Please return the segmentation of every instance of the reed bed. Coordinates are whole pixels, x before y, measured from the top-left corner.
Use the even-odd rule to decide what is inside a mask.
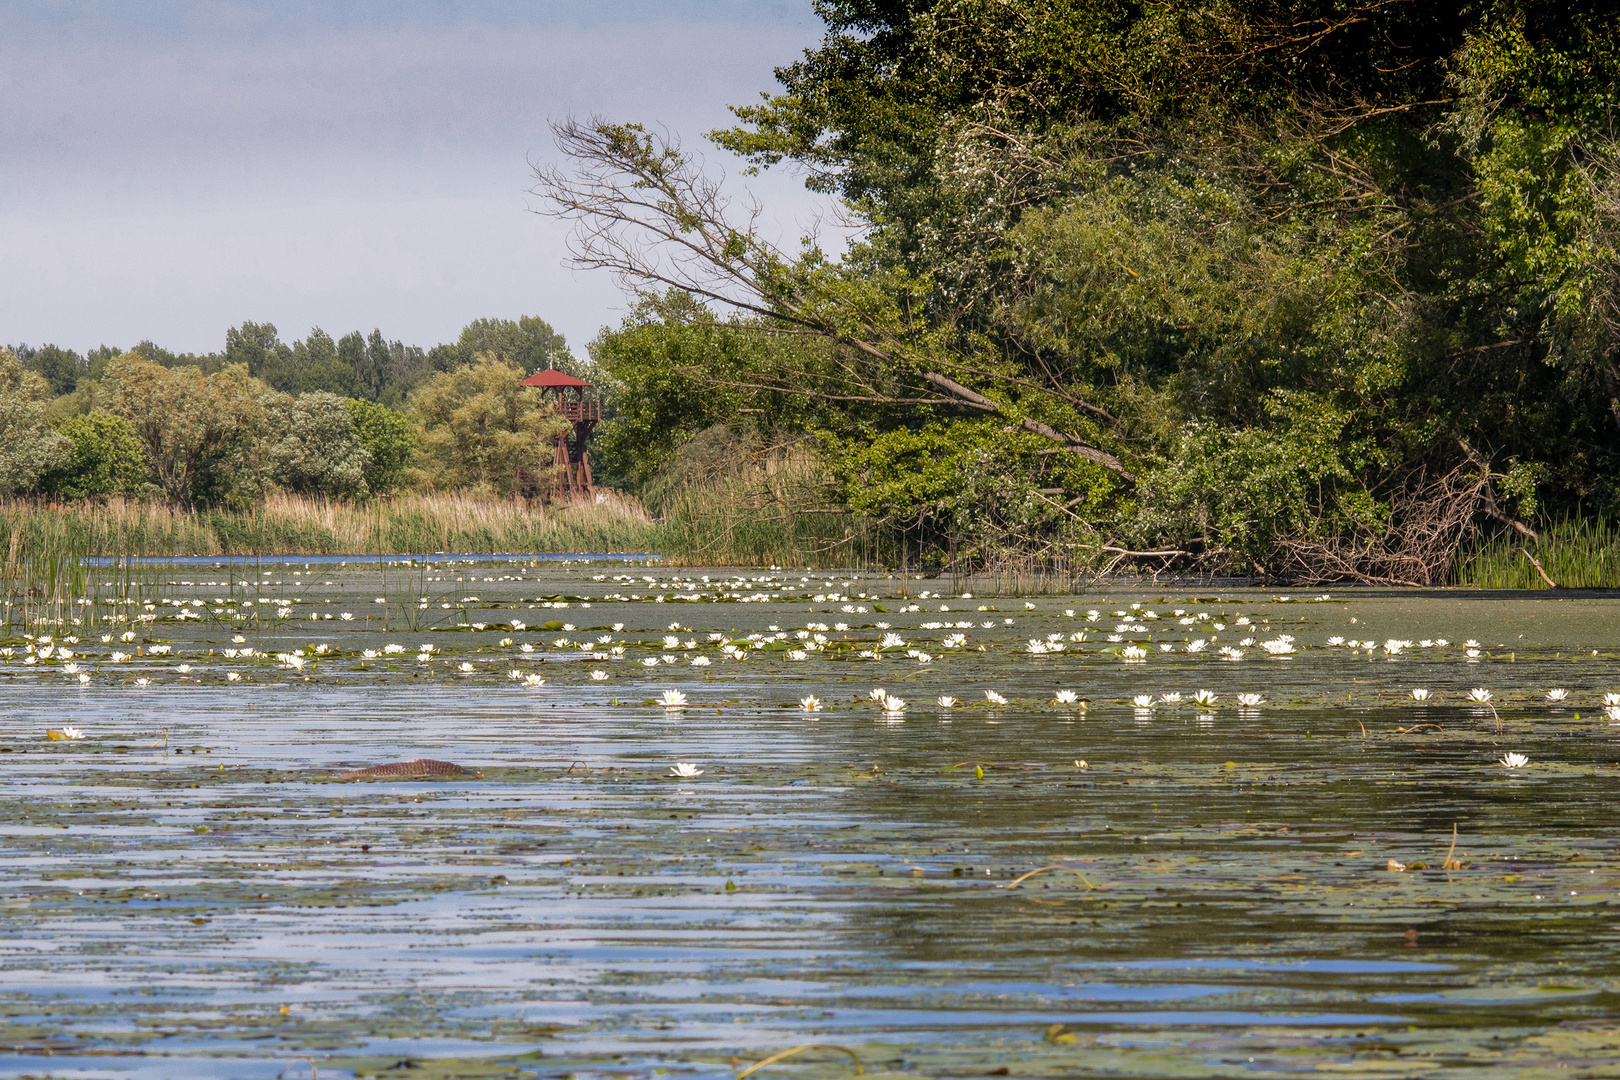
[[[1620,527],[1603,518],[1566,518],[1541,525],[1534,545],[1517,536],[1506,535],[1487,539],[1464,550],[1459,557],[1452,579],[1455,584],[1492,589],[1546,589],[1550,587],[1529,559],[1533,557],[1558,587],[1620,589]]]
[[[34,554],[82,557],[156,557],[186,555],[419,554],[442,552],[480,553],[656,550],[659,529],[636,500],[609,493],[599,502],[545,506],[451,494],[421,494],[370,503],[348,503],[275,494],[248,511],[175,510],[163,505],[113,500],[103,503],[50,504],[22,501],[0,504],[0,552],[8,552],[19,567]]]

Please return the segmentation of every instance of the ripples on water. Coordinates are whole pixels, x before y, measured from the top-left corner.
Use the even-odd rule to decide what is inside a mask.
[[[172,599],[205,598],[201,621],[157,617],[134,644],[173,643],[172,655],[113,662],[97,632],[70,646],[91,681],[83,687],[56,662],[24,666],[22,638],[0,671],[5,793],[0,826],[0,1075],[268,1078],[302,1055],[337,1077],[418,1061],[417,1076],[684,1072],[717,1075],[799,1042],[837,1043],[858,1052],[868,1071],[928,1075],[1251,1075],[1305,1070],[1456,1075],[1606,1068],[1620,1056],[1613,926],[1620,893],[1613,810],[1620,750],[1600,697],[1619,688],[1613,599],[1366,592],[1319,602],[1254,593],[1019,599],[914,598],[931,582],[773,575],[715,590],[681,582],[612,581],[613,570],[521,566],[431,598],[436,629],[386,630],[368,615],[376,569],[321,567],[287,619],[254,626],[211,611],[219,585],[172,585]],[[343,769],[423,756],[455,761],[483,775],[434,781],[336,782]],[[1177,649],[1127,666],[1107,638],[1131,602],[1161,615],[1123,638]],[[222,654],[238,631],[265,654],[327,644],[301,671]],[[1389,656],[1322,644],[1349,634],[1365,639],[1446,637],[1451,643]],[[1220,660],[1218,645],[1293,634],[1297,658]],[[821,1050],[762,1074],[841,1075],[849,1060]],[[841,621],[826,651],[790,661],[798,629]],[[1200,690],[1218,703],[1133,709],[1131,696]],[[790,638],[729,660],[708,634]],[[898,646],[873,662],[882,623],[936,659],[924,666]],[[878,684],[911,703],[901,718],[886,717],[867,692]],[[1065,652],[1031,656],[1026,641],[1057,633]],[[1474,686],[1491,689],[1497,714],[1462,699]],[[673,687],[690,705],[668,712],[651,701]],[[83,729],[83,741],[44,741],[64,724]],[[1260,709],[1234,709],[1237,692],[1264,693]],[[927,703],[943,693],[971,703],[946,712]],[[702,777],[669,777],[676,761],[698,763]],[[1509,749],[1531,758],[1523,770],[1495,763]],[[1053,704],[1060,688],[1077,690],[1086,707]],[[542,687],[511,681],[509,670],[542,674]],[[1571,691],[1563,707],[1542,702],[1554,685]],[[1434,692],[1426,708],[1406,700],[1416,685]],[[364,660],[391,641],[408,652]]]

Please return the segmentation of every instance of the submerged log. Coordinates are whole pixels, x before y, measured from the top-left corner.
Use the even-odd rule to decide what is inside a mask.
[[[419,758],[401,762],[395,762],[346,772],[339,775],[338,780],[409,778],[429,776],[448,776],[469,775],[477,777],[481,775],[456,764],[432,759]]]

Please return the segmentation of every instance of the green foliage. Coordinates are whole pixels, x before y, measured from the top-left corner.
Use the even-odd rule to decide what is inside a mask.
[[[367,490],[376,495],[390,494],[400,487],[415,449],[414,433],[409,418],[386,406],[351,398],[346,404],[360,445],[368,456],[364,471],[364,480]]]
[[[850,507],[928,530],[939,545],[1063,545],[1184,551],[1183,566],[1270,571],[1303,541],[1371,549],[1401,527],[1390,515],[1427,512],[1407,496],[1485,451],[1502,504],[1523,514],[1620,506],[1620,147],[1611,128],[1620,85],[1620,22],[1603,3],[1344,6],[1319,0],[1121,5],[1104,0],[938,0],[896,4],[825,0],[826,39],[777,74],[782,91],[735,111],[742,125],[711,137],[762,167],[793,161],[816,189],[841,194],[870,227],[838,264],[811,247],[794,260],[709,215],[717,202],[683,155],[631,124],[568,132],[570,151],[613,177],[664,200],[651,234],[678,235],[708,262],[688,278],[604,246],[594,256],[661,289],[674,280],[752,313],[730,331],[814,335],[827,349],[809,360],[734,346],[744,365],[691,361],[716,319],[644,292],[663,323],[642,315],[597,342],[598,362],[653,392],[614,389],[621,413],[608,445],[645,447],[651,465],[705,427],[749,425],[779,438],[813,431]],[[571,215],[609,226],[555,180],[545,188]],[[1357,573],[1327,559],[1322,573]]]
[[[577,377],[588,377],[570,352],[563,337],[544,320],[534,316],[521,316],[516,320],[480,317],[465,325],[455,345],[437,347],[432,354],[432,370],[447,371],[472,362],[481,354],[488,353],[518,368],[525,376],[552,366]]]
[[[66,417],[56,429],[72,443],[71,458],[42,478],[39,485],[42,491],[67,498],[91,498],[115,495],[139,496],[147,483],[148,471],[142,446],[128,422],[120,416],[97,410]]]
[[[49,384],[38,373],[26,371],[14,351],[8,347],[0,347],[0,496],[29,492],[42,477],[66,464],[72,451],[71,443],[47,424],[46,405],[50,393]]]
[[[72,392],[77,386],[79,379],[86,371],[85,362],[77,353],[51,345],[45,345],[37,350],[33,350],[25,365],[29,370],[39,374],[47,380],[52,394],[58,396]]]
[[[522,370],[490,354],[481,354],[470,364],[449,372],[434,373],[409,396],[410,413],[417,426],[418,464],[414,472],[419,483],[443,490],[469,490],[478,494],[509,495],[546,488],[552,466],[555,436],[569,428],[536,388],[521,386]]]
[[[109,410],[124,420],[139,442],[154,483],[175,506],[186,507],[196,502],[229,499],[236,484],[255,482],[259,465],[255,452],[266,412],[267,389],[240,366],[229,366],[217,374],[205,376],[199,368],[184,366],[169,369],[129,352],[111,363],[104,384]]]
[[[273,434],[265,440],[264,455],[268,459],[272,480],[282,487],[298,493],[347,498],[368,495],[366,476],[372,458],[361,442],[346,400],[325,392],[314,392],[273,404],[266,424]]]

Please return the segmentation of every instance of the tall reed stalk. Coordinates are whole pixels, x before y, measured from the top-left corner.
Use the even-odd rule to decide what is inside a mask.
[[[1530,544],[1517,535],[1496,536],[1473,545],[1461,552],[1453,573],[1453,583],[1489,589],[1545,589],[1550,586],[1530,561],[1531,555],[1558,586],[1568,588],[1620,588],[1620,527],[1601,517],[1579,518],[1568,517],[1541,525],[1536,543]]]

